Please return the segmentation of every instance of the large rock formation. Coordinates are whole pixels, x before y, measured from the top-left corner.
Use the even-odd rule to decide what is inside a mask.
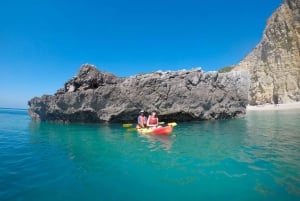
[[[300,101],[300,0],[285,0],[278,10],[275,11],[272,16],[268,19],[266,28],[265,28],[261,42],[257,45],[253,51],[248,55],[236,66],[235,70],[246,70],[250,72],[251,80],[249,103],[253,105],[257,104],[272,103],[285,103],[289,102]]]
[[[139,110],[143,109],[147,111],[157,110],[159,114],[160,120],[173,121],[203,120],[233,118],[243,116],[248,102],[248,93],[250,81],[247,72],[237,72],[223,73],[213,72],[205,73],[198,69],[188,71],[184,70],[175,72],[156,72],[148,74],[142,74],[126,78],[119,78],[112,74],[101,72],[94,66],[90,65],[83,65],[78,74],[66,83],[63,89],[59,89],[55,95],[45,95],[41,97],[35,97],[29,101],[29,110],[30,116],[34,119],[45,121],[78,122],[121,122],[136,121]]]

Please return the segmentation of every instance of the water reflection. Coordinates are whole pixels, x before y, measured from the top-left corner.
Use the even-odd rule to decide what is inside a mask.
[[[243,153],[241,153],[251,169],[259,174],[269,176],[278,184],[282,186],[288,192],[294,195],[300,196],[300,186],[295,184],[300,184],[300,174],[299,170],[300,164],[300,137],[299,133],[300,127],[299,123],[300,121],[300,111],[294,110],[296,111],[268,111],[261,113],[255,111],[248,113],[246,118],[247,122],[247,136],[243,143]],[[268,185],[266,181],[258,180],[259,186]]]
[[[167,136],[163,135],[159,135],[141,134],[139,133],[138,135],[139,137],[147,139],[149,143],[148,148],[152,151],[154,151],[161,148],[168,151],[171,150],[173,141],[173,139],[175,136],[176,135],[171,135]]]
[[[50,152],[52,158],[65,158],[72,162],[76,162],[76,167],[78,171],[84,173],[84,172],[97,171],[101,168],[104,160],[110,160],[109,157],[114,157],[114,154],[118,154],[119,149],[112,149],[118,141],[118,132],[112,127],[106,125],[86,124],[62,124],[42,122],[31,122],[29,125],[32,144],[38,144],[45,148],[42,152]]]

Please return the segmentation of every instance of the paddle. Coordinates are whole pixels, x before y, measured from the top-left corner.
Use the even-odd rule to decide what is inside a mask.
[[[125,123],[121,125],[125,128],[133,126],[133,124],[131,123]],[[164,122],[159,122],[159,125],[164,124],[166,123]]]
[[[177,123],[175,122],[166,123],[164,122],[159,122],[159,125],[161,125],[165,124],[169,126],[173,126],[171,127],[177,126]]]
[[[124,127],[130,127],[134,124],[130,123],[126,123],[121,125]]]
[[[171,123],[166,124],[173,127],[178,125],[177,124],[176,122],[175,122],[171,122]]]

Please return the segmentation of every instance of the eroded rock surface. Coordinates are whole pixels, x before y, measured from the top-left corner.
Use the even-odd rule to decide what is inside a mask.
[[[241,72],[235,71],[228,73],[224,73],[212,72],[204,73],[201,69],[185,70],[173,72],[157,72],[133,76],[126,78],[120,78],[112,74],[99,71],[94,65],[83,65],[80,69],[78,75],[66,82],[64,88],[58,90],[55,95],[45,95],[41,97],[35,97],[29,101],[29,111],[30,115],[33,119],[45,121],[74,122],[122,122],[135,121],[140,110],[143,109],[149,112],[153,110],[158,111],[160,120],[173,121],[205,120],[233,118],[244,116],[247,103],[250,80],[247,72]]]
[[[249,103],[253,105],[269,103],[286,103],[300,101],[300,0],[285,0],[283,4],[278,8],[268,20],[261,42],[256,46],[252,52],[248,55],[236,66],[235,70],[245,70],[249,72],[251,77],[251,83],[249,97]]]

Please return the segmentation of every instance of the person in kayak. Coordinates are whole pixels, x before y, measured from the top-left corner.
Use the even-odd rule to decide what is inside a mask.
[[[147,125],[148,127],[153,128],[158,127],[158,123],[159,121],[155,111],[154,110],[148,118],[147,123]]]
[[[138,117],[138,123],[137,127],[140,128],[145,128],[147,125],[147,116],[146,118],[145,113],[142,109],[140,112],[140,115]]]

